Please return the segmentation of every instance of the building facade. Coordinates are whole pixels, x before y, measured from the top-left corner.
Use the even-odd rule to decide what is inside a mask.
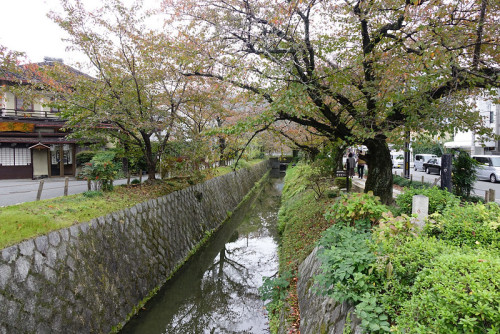
[[[472,155],[500,155],[500,141],[496,140],[493,138],[481,138],[472,131],[466,132],[456,132],[454,135],[453,141],[444,143],[445,147],[450,148],[460,148],[468,152]],[[482,117],[485,126],[490,127],[495,135],[500,135],[500,105],[490,98],[478,97],[475,100],[477,109]]]
[[[76,171],[75,157],[77,149],[76,140],[66,138],[68,133],[63,130],[65,122],[57,116],[57,110],[47,106],[49,101],[43,98],[32,104],[25,103],[22,98],[8,91],[9,86],[23,83],[4,76],[0,80],[0,85],[4,88],[0,93],[0,179],[41,178],[59,176],[74,176]]]

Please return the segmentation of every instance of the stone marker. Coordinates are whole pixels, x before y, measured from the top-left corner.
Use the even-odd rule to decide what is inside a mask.
[[[425,223],[425,218],[428,216],[429,198],[423,195],[414,195],[412,201],[412,214],[416,214],[418,215],[415,221],[415,225],[419,227],[421,229],[424,227]]]

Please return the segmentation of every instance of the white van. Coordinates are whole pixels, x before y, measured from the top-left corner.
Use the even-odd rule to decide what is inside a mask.
[[[473,155],[472,158],[479,162],[479,166],[476,167],[477,173],[477,180],[488,180],[493,183],[497,182],[500,178],[500,156],[486,155]]]
[[[425,171],[423,164],[431,159],[436,158],[437,158],[437,156],[433,154],[417,154],[415,155],[414,164],[414,170],[417,171]]]
[[[395,168],[403,168],[404,166],[404,152],[400,151],[396,152],[391,152],[392,167]]]

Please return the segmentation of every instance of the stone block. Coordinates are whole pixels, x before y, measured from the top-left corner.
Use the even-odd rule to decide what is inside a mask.
[[[415,225],[421,229],[424,227],[425,223],[425,219],[428,215],[429,202],[429,198],[423,195],[414,195],[412,201],[412,214],[417,214],[417,218],[414,222]]]
[[[54,268],[57,260],[57,252],[55,248],[49,248],[48,252],[47,253],[46,264],[51,267]]]
[[[34,255],[34,265],[33,267],[35,272],[38,273],[42,273],[43,271],[43,269],[47,260],[46,257],[39,252],[36,251]]]
[[[47,251],[49,246],[48,237],[46,236],[39,236],[41,237],[37,237],[35,240],[36,247],[39,252],[43,254],[46,254]]]
[[[64,229],[63,229],[59,231],[63,241],[69,241],[69,230],[70,229],[66,228]]]
[[[19,251],[17,245],[16,245],[9,247],[2,250],[2,260],[7,263],[11,263],[15,261],[17,257]]]
[[[11,278],[12,272],[12,270],[10,266],[5,264],[1,264],[3,265],[0,265],[0,289],[4,290]]]
[[[33,239],[29,239],[29,240],[24,241],[19,244],[19,253],[24,256],[32,256],[35,246]]]
[[[15,279],[19,282],[21,282],[25,281],[25,280],[28,275],[31,265],[31,259],[23,256],[19,258],[16,262],[15,267],[15,271],[14,275]]]
[[[43,274],[47,281],[53,284],[55,284],[57,280],[57,277],[56,272],[52,269],[48,267],[44,267]]]
[[[58,246],[61,240],[61,239],[60,235],[58,231],[52,231],[48,236],[49,241],[50,245],[54,246]]]
[[[71,236],[76,238],[77,237],[78,237],[80,233],[79,226],[80,225],[72,225],[69,229]]]
[[[31,275],[27,277],[26,284],[26,288],[31,292],[36,292],[40,290],[40,286],[37,280],[34,276]]]

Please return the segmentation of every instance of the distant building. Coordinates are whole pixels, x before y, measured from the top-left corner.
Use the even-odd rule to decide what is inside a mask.
[[[491,138],[482,139],[472,131],[466,132],[457,132],[454,136],[453,141],[444,143],[444,146],[448,148],[460,148],[472,154],[482,155],[485,154],[500,155],[500,142]],[[480,97],[476,98],[476,105],[483,119],[485,125],[493,129],[494,134],[499,135],[500,133],[500,104],[495,104],[492,99],[488,99]]]
[[[21,97],[9,92],[9,87],[16,85],[29,85],[29,81],[16,74],[5,72],[0,72],[0,84],[4,89],[0,93],[0,179],[38,178],[58,176],[74,176],[76,171],[75,155],[79,149],[76,140],[67,138],[68,132],[61,130],[66,123],[56,115],[58,110],[47,106],[50,101],[50,97],[42,98],[33,103],[25,103]],[[47,58],[44,63],[39,63],[40,66],[49,65],[54,61],[61,61]]]

